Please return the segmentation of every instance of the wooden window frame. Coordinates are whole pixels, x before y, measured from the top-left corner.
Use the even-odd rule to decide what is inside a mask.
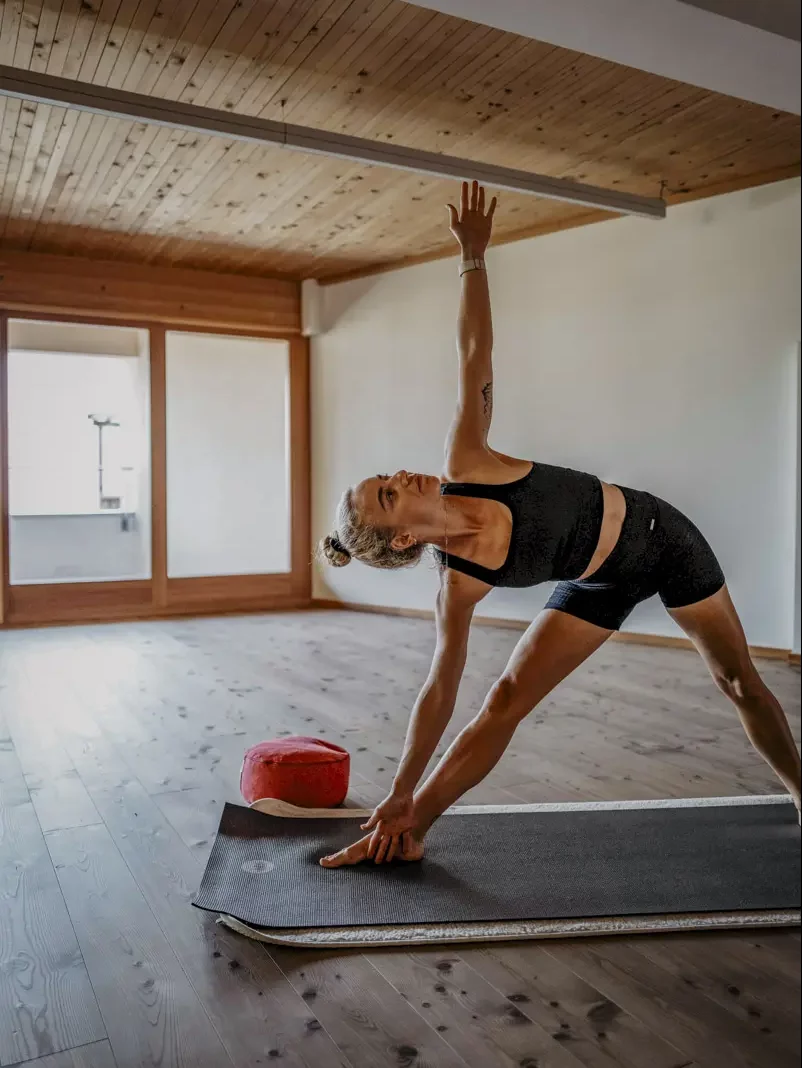
[[[297,609],[311,605],[311,517],[309,341],[299,334],[255,329],[147,321],[0,309],[0,628],[161,618],[178,616]],[[9,555],[8,450],[8,324],[10,319],[135,328],[148,331],[150,374],[151,512],[151,578],[138,580],[10,585]],[[166,331],[237,336],[286,341],[289,350],[289,420],[290,568],[289,572],[173,579],[167,575],[166,402]]]

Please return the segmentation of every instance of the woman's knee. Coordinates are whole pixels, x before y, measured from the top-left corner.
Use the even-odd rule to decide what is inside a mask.
[[[483,712],[496,721],[501,720],[517,724],[531,711],[533,706],[531,694],[527,696],[518,678],[513,674],[505,672],[496,682],[488,693]]]
[[[738,702],[762,697],[765,693],[765,685],[751,660],[742,664],[732,665],[714,665],[711,669],[714,680],[721,691],[734,702]]]

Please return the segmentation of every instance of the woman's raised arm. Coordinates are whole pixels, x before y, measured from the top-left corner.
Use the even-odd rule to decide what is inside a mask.
[[[496,203],[495,197],[485,212],[485,190],[475,182],[470,186],[463,182],[459,212],[454,205],[448,205],[451,230],[461,247],[461,295],[457,327],[457,348],[459,360],[459,386],[457,408],[450,430],[446,448],[447,468],[462,470],[471,466],[487,447],[487,439],[492,416],[493,396],[492,346],[493,340],[490,299],[484,255],[489,242]]]

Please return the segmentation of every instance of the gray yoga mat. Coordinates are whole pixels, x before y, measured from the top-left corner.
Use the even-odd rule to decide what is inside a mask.
[[[366,864],[334,870],[320,868],[318,858],[353,842],[361,833],[354,818],[288,819],[227,803],[195,905],[260,927],[285,928],[636,916],[800,907],[800,837],[796,811],[792,804],[746,804],[443,815],[427,837],[427,855],[421,863]]]

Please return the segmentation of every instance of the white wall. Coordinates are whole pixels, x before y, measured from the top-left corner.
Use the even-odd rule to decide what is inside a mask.
[[[618,220],[492,249],[488,253],[496,335],[493,446],[514,455],[590,471],[608,481],[652,491],[691,515],[718,552],[751,643],[790,648],[793,626],[796,481],[796,345],[800,335],[800,184],[795,180],[673,208],[665,222]],[[367,475],[400,467],[439,473],[455,395],[454,325],[458,299],[456,258],[326,288],[324,315],[329,331],[313,341],[313,518],[316,537],[330,531],[341,490]],[[413,572],[385,573],[355,563],[342,570],[327,568],[317,578],[316,595],[367,604],[431,608],[436,587],[436,572],[425,563]],[[531,619],[548,599],[551,584],[524,591],[496,590],[479,606],[481,614]],[[656,634],[679,633],[656,599],[637,608],[623,629]]]

